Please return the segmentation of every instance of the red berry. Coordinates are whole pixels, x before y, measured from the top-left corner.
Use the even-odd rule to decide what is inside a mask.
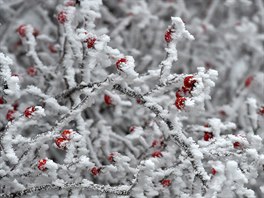
[[[101,169],[101,168],[94,167],[91,169],[91,173],[95,176],[99,174]]]
[[[130,133],[134,132],[135,128],[135,126],[131,126],[130,125],[129,130]]]
[[[158,140],[153,140],[152,145],[152,147],[154,147],[158,145]]]
[[[37,70],[34,66],[30,66],[32,67],[27,68],[27,72],[29,76],[34,77],[36,74],[37,76]]]
[[[233,144],[234,148],[239,148],[240,146],[240,142],[234,142]]]
[[[17,29],[18,30],[16,30],[21,37],[25,37],[26,35],[26,25],[22,24],[24,25],[20,25]],[[39,31],[38,30],[34,28],[33,30],[33,34],[35,37],[39,35]]]
[[[18,30],[16,30],[21,37],[25,37],[26,33],[26,25],[22,24],[24,25],[20,25],[17,29]]]
[[[181,110],[182,109],[185,107],[185,103],[186,99],[185,97],[178,97],[177,99],[176,97],[175,105],[177,108]]]
[[[38,169],[42,171],[45,171],[47,169],[45,165],[46,165],[47,160],[46,159],[42,159],[38,161]]]
[[[219,113],[221,116],[225,117],[227,115],[225,111],[224,110],[220,110]]]
[[[213,138],[213,133],[209,132],[204,132],[204,141],[208,141]]]
[[[8,110],[7,115],[6,113],[6,118],[8,121],[12,121],[15,117],[14,118],[15,110]]]
[[[74,131],[73,133],[73,130],[69,129],[65,129],[61,134],[62,137],[67,140],[70,140],[72,135],[73,135]]]
[[[164,37],[166,42],[168,43],[172,41],[171,32],[170,30],[167,30],[165,33]]]
[[[20,103],[16,102],[12,105],[14,110],[16,111],[18,108],[19,104]]]
[[[57,21],[58,19],[59,23],[64,24],[67,20],[67,15],[65,11],[60,11],[57,16]]]
[[[39,30],[38,30],[34,28],[33,32],[33,36],[37,37],[39,34]]]
[[[96,41],[96,38],[88,38],[88,39],[84,41],[87,43],[87,47],[89,48],[93,48]]]
[[[156,151],[152,153],[152,157],[156,158],[159,157],[157,158],[163,157],[162,153],[160,151]]]
[[[169,179],[163,179],[162,181],[161,179],[161,184],[165,187],[167,187],[171,185],[171,180]]]
[[[260,107],[260,108],[258,113],[263,116],[264,116],[264,106]]]
[[[212,168],[211,171],[211,172],[214,176],[217,172],[215,168]]]
[[[15,46],[13,47],[17,48],[22,45],[22,40],[20,38],[15,44]]]
[[[114,153],[110,153],[108,157],[108,161],[112,163],[115,162],[114,159]]]
[[[49,44],[48,47],[51,53],[57,53],[57,50],[53,44]]]
[[[196,80],[192,78],[194,77],[192,76],[188,76],[184,78],[184,86],[187,88],[192,89],[193,88],[195,83],[196,83]]]
[[[104,95],[104,101],[106,105],[111,105],[112,104],[112,100],[110,96],[108,95]]]
[[[127,59],[125,58],[120,58],[116,63],[116,67],[117,69],[122,71],[121,67],[121,63],[122,64],[127,62]]]
[[[245,80],[245,87],[249,87],[251,84],[254,78],[252,77],[254,76],[250,76],[246,78],[248,79]]]
[[[35,106],[30,106],[32,107],[27,107],[25,111],[24,112],[24,116],[28,118],[29,118],[33,115],[31,114],[36,111],[36,110]]]
[[[4,97],[0,97],[0,104],[4,104],[5,102],[3,98]]]
[[[182,88],[183,93],[185,94],[191,91],[191,89],[184,86]]]
[[[136,100],[137,104],[142,104],[142,103],[141,99],[137,98]]]
[[[55,139],[55,143],[59,149],[65,149],[67,145],[66,145],[68,142],[68,140],[62,137],[59,137]]]
[[[175,94],[177,98],[180,97],[184,96],[181,94],[183,94],[181,89],[180,89],[176,91],[176,94]]]

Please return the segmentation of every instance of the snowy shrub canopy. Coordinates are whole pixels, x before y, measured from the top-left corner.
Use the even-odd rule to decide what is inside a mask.
[[[0,175],[0,197],[142,197],[264,197],[264,191],[264,38],[264,4],[262,0],[216,0],[212,1],[206,0],[70,0],[26,0],[0,0]]]

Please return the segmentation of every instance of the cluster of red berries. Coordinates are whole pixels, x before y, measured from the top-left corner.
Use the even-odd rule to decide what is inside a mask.
[[[60,134],[62,135],[58,137],[55,139],[55,143],[57,147],[57,148],[62,149],[66,149],[67,144],[71,139],[74,133],[74,131],[70,129],[66,129]]]
[[[164,141],[162,140],[156,140],[156,139],[152,141],[151,147],[156,147],[160,146],[160,147],[164,146]]]
[[[64,11],[60,11],[57,16],[57,19],[59,23],[63,24],[68,20],[67,15],[68,14]]]
[[[184,96],[188,93],[190,93],[193,89],[195,85],[196,81],[192,75],[190,76],[188,76],[184,78],[184,86],[176,92],[176,98],[175,105],[178,109],[182,110],[185,106],[185,104],[186,98]]]
[[[13,109],[9,109],[6,115],[6,119],[9,121],[10,121],[14,120],[16,111],[17,111],[18,105],[18,103],[16,103],[13,105]],[[27,107],[24,112],[24,116],[27,118],[31,118],[33,112],[34,113],[36,110],[35,106],[30,106],[32,107]]]
[[[123,64],[127,63],[127,59],[125,58],[121,58],[119,59],[118,59],[116,63],[116,68],[121,71],[122,71],[122,64]]]
[[[27,25],[23,24],[19,26],[16,31],[17,31],[17,32],[20,36],[21,37],[25,37],[26,35],[26,26]],[[33,34],[35,37],[39,35],[39,31],[35,28],[33,30]]]

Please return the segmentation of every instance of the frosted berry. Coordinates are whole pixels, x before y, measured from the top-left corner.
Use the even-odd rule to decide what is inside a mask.
[[[215,175],[217,172],[215,168],[212,168],[211,171],[212,175]]]
[[[167,43],[168,43],[172,41],[172,37],[170,29],[169,31],[168,29],[165,33],[164,38]]]
[[[95,167],[94,166],[91,170],[91,173],[95,176],[97,176],[100,172],[101,168]]]
[[[16,111],[18,108],[19,104],[20,103],[16,102],[12,105],[14,110]]]
[[[180,97],[184,96],[183,95],[183,93],[181,89],[177,90],[175,95],[176,95],[177,98]]]
[[[26,25],[22,24],[24,25],[20,25],[17,29],[18,30],[16,30],[18,34],[22,37],[25,37],[26,35]]]
[[[39,34],[39,29],[38,31],[35,27],[33,31],[33,36],[37,37]]]
[[[89,48],[93,48],[96,41],[96,38],[88,38],[88,39],[84,41],[87,43],[87,47]]]
[[[249,87],[251,84],[254,78],[252,77],[254,76],[250,76],[246,78],[248,79],[245,80],[245,87]]]
[[[121,67],[121,63],[122,64],[127,62],[127,59],[125,58],[120,58],[116,63],[116,67],[117,69],[122,71]]]
[[[259,114],[264,116],[264,106],[260,107],[260,108],[258,112]]]
[[[192,88],[188,88],[184,86],[183,85],[182,90],[184,94],[190,93],[190,92]]]
[[[15,117],[14,118],[15,110],[8,110],[7,115],[6,113],[6,118],[8,121],[12,121]]]
[[[68,141],[68,140],[62,137],[59,137],[55,139],[55,143],[57,147],[57,148],[61,149],[65,149],[67,145]]]
[[[233,145],[234,148],[239,148],[240,146],[240,142],[234,142]]]
[[[204,132],[204,141],[208,141],[213,138],[213,133],[209,132]]]
[[[139,98],[136,99],[137,104],[143,104],[142,100]]]
[[[152,157],[157,158],[163,157],[162,153],[160,151],[156,151],[152,153]]]
[[[193,88],[195,83],[196,83],[196,80],[192,77],[194,76],[188,76],[184,78],[184,86],[187,88],[192,89]]]
[[[110,96],[108,95],[104,95],[104,101],[106,105],[112,105],[112,100]]]
[[[110,153],[108,157],[108,161],[112,163],[115,162],[114,157],[114,153]]]
[[[171,180],[169,179],[164,179],[160,181],[162,182],[160,183],[164,186],[162,187],[167,187],[171,185]]]
[[[64,24],[67,20],[67,15],[65,11],[60,11],[57,16],[57,21],[58,19],[59,23]]]
[[[61,134],[62,137],[67,140],[70,140],[74,132],[72,131],[74,130],[69,129],[65,129]]]
[[[185,103],[186,99],[185,97],[178,97],[177,99],[176,97],[175,105],[177,108],[181,110],[182,109],[185,107]]]
[[[32,67],[27,68],[27,74],[32,77],[35,77],[33,76],[37,75],[37,70],[34,66],[30,66]]]
[[[44,171],[48,168],[46,168],[46,164],[47,160],[46,159],[42,159],[38,161],[38,169],[42,171]]]
[[[57,53],[57,50],[53,44],[49,44],[48,48],[51,53]]]
[[[32,107],[27,107],[25,111],[24,112],[24,116],[28,118],[29,118],[33,115],[31,114],[36,111],[36,110],[35,106],[30,106]]]
[[[159,142],[157,141],[159,140],[153,140],[152,144],[152,148],[153,147],[157,146]]]
[[[4,99],[2,98],[4,97],[0,97],[0,105],[5,103]]]
[[[135,131],[135,126],[130,126],[129,128],[129,132],[132,133]]]

